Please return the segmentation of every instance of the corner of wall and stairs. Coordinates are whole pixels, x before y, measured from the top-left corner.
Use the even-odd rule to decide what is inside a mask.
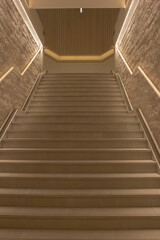
[[[160,99],[143,76],[138,69],[138,65],[142,68],[151,81],[160,92],[160,79],[159,81],[160,71],[159,65],[160,59],[160,43],[159,39],[160,17],[160,0],[149,1],[141,0],[138,5],[133,17],[127,29],[119,48],[123,56],[132,70],[134,75],[131,75],[126,67],[119,54],[117,50],[115,54],[115,59],[116,71],[119,73],[124,84],[132,104],[134,108],[140,108],[143,112],[152,131],[160,147]]]
[[[20,72],[24,69],[34,56],[37,46],[32,36],[19,13],[14,4],[13,1],[7,0],[0,0],[0,14],[1,18],[0,31],[1,44],[0,53],[0,77],[4,75],[11,67],[13,67]],[[40,71],[41,71],[41,54],[40,52],[24,75],[22,76],[11,72],[7,77],[0,82],[0,125],[1,125],[11,109],[21,109],[22,106]]]

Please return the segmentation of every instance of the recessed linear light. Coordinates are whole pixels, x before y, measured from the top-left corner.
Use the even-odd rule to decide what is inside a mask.
[[[25,23],[33,37],[36,43],[39,47],[40,49],[43,46],[39,37],[29,17],[21,1],[22,0],[13,0],[13,2],[15,5],[17,9]]]
[[[130,6],[126,16],[123,24],[118,37],[116,43],[116,45],[114,46],[118,47],[118,46],[121,42],[124,36],[130,22],[135,12],[137,7],[140,0],[132,0],[132,2]],[[128,6],[128,3],[127,4]]]
[[[14,68],[15,67],[11,67],[0,79],[0,82],[7,76],[11,73],[9,72],[12,72]]]
[[[18,71],[13,67],[12,67],[0,78],[0,82],[9,75],[12,71],[19,75],[23,76],[34,60],[37,56],[38,54],[42,49],[41,47],[36,53],[32,59],[22,72],[21,74],[19,71]]]
[[[159,91],[155,86],[150,79],[142,69],[139,65],[138,68],[141,73],[145,78],[150,85],[158,96],[159,98],[160,96],[160,92]]]
[[[40,51],[42,50],[43,46],[36,52],[36,53],[32,59],[22,72],[21,75],[23,76],[32,63],[37,56]]]
[[[132,76],[133,73],[131,69],[124,58],[122,54],[116,45],[116,48],[118,52],[126,66]]]
[[[18,74],[22,76],[23,76],[34,60],[37,56],[39,52],[43,49],[43,46],[40,39],[39,38],[38,34],[37,34],[35,29],[25,9],[21,1],[19,0],[13,0],[13,2],[15,5],[17,9],[25,23],[33,37],[35,41],[39,47],[38,51],[36,53],[32,59],[22,72],[21,74],[19,71],[18,71],[13,67],[12,67],[0,78],[0,82],[6,77],[13,71]]]

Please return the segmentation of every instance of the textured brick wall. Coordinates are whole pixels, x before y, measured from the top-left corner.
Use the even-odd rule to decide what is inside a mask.
[[[138,65],[142,68],[152,81],[153,83],[158,89],[160,92],[160,42],[160,0],[140,0],[139,4],[132,20],[121,44],[119,48],[127,61],[132,70],[135,73],[131,76],[119,55],[116,51],[116,71],[119,72],[123,81],[134,108],[141,108],[147,120],[156,139],[160,146],[160,99],[155,93],[150,86],[146,80],[137,69]]]
[[[23,21],[12,0],[0,0],[0,77],[9,69],[13,66],[20,72],[22,72],[34,55],[37,50],[37,46],[31,34]],[[20,109],[22,106],[40,71],[40,53],[34,61],[30,67],[23,76],[17,74],[12,73],[5,78],[0,84],[0,125],[1,125],[9,112],[12,108],[16,108]]]

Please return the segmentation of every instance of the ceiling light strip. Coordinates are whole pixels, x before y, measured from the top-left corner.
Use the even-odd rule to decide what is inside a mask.
[[[160,92],[155,86],[150,79],[142,69],[139,65],[138,68],[141,73],[145,78],[149,84],[158,96],[159,98],[160,96]]]
[[[120,45],[121,42],[130,23],[131,20],[135,12],[140,0],[132,0],[132,2],[129,8],[128,12],[126,16],[123,24],[118,37],[116,44],[116,46]]]
[[[131,69],[127,63],[123,56],[117,46],[116,48],[117,50],[122,59],[130,73],[132,76],[133,73]]]
[[[12,0],[21,16],[29,30],[33,37],[37,45],[41,48],[43,46],[39,37],[29,17],[21,1],[22,0]]]
[[[11,73],[14,69],[14,67],[12,67],[0,78],[0,82],[10,74],[10,71]]]

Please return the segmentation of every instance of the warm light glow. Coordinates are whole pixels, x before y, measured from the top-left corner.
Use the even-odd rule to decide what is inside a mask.
[[[159,98],[160,96],[160,92],[159,91],[152,82],[146,74],[139,65],[138,68],[141,73],[145,78],[153,89],[156,93],[158,96]]]
[[[82,7],[81,9],[80,7],[80,13],[84,12],[83,11]]]
[[[13,72],[11,71],[15,72],[15,73],[20,75],[23,76],[34,60],[37,56],[38,54],[42,49],[41,47],[36,53],[32,59],[22,72],[21,74],[19,71],[18,71],[13,67],[12,67],[0,78],[0,82],[6,77],[11,73],[9,72]]]
[[[0,78],[0,82],[6,77],[10,74],[11,71],[13,71],[14,67],[12,67]]]
[[[44,53],[48,55],[50,57],[58,61],[102,61],[114,55],[114,49],[112,49],[105,53],[99,56],[88,56],[90,55],[86,56],[61,56],[48,49],[44,49]]]
[[[40,51],[41,51],[43,47],[41,47],[37,52],[29,63],[22,72],[21,74],[23,77],[24,74],[30,66],[34,60],[37,56]]]
[[[13,2],[15,5],[17,9],[25,23],[33,37],[35,41],[39,47],[40,49],[43,46],[40,39],[39,38],[39,37],[28,15],[21,1],[19,0],[13,0]]]
[[[118,47],[122,40],[124,36],[130,22],[135,12],[137,7],[140,0],[132,0],[132,2],[130,6],[126,16],[120,32],[116,43],[116,47]]]
[[[132,76],[133,73],[131,69],[127,63],[123,56],[117,46],[116,48],[117,50],[122,59],[130,73]]]

